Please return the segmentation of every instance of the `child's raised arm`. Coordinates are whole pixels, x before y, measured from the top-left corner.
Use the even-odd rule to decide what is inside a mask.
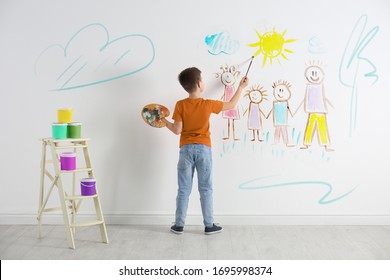
[[[229,102],[223,102],[222,112],[223,111],[228,110],[234,108],[238,102],[242,91],[248,84],[249,80],[247,76],[244,76],[241,80],[236,92],[233,96]]]

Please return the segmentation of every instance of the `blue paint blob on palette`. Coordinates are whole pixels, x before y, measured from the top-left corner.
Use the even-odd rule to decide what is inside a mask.
[[[144,106],[141,112],[141,115],[143,119],[148,125],[158,128],[165,127],[166,125],[165,123],[160,120],[170,115],[170,113],[169,109],[162,105],[158,104],[149,104],[145,106]]]

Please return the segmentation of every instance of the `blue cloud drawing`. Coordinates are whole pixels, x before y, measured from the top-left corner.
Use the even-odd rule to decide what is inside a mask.
[[[38,57],[35,66],[35,71],[36,75],[43,78],[46,82],[50,83],[50,88],[54,91],[63,91],[86,87],[108,82],[126,77],[137,73],[145,69],[154,61],[155,55],[155,49],[152,40],[146,36],[141,34],[128,34],[115,39],[110,39],[109,31],[105,26],[99,23],[94,23],[83,27],[74,34],[64,46],[59,44],[48,46]]]
[[[213,34],[206,36],[204,41],[205,43],[208,47],[208,52],[213,55],[226,54],[230,55],[235,53],[239,50],[240,45],[239,41],[231,39],[230,34],[226,32],[221,32],[219,33]]]
[[[315,37],[310,38],[308,44],[308,51],[313,54],[322,54],[327,52],[327,49],[324,42],[317,36],[313,36]]]

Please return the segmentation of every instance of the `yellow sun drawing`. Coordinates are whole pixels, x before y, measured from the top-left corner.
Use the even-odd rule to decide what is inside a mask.
[[[267,61],[268,58],[270,65],[272,65],[273,59],[276,59],[280,65],[279,56],[287,60],[288,59],[285,53],[295,53],[289,49],[284,46],[286,43],[290,43],[296,41],[296,39],[285,39],[286,30],[281,34],[275,31],[274,27],[273,30],[262,35],[256,30],[255,31],[259,39],[259,41],[255,43],[247,44],[251,47],[256,47],[260,48],[253,54],[254,57],[262,53],[264,57],[262,64],[263,68]]]

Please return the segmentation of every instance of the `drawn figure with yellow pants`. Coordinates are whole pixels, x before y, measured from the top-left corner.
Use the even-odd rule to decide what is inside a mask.
[[[330,146],[330,140],[327,121],[327,112],[328,114],[327,104],[333,107],[329,100],[325,97],[323,81],[325,75],[320,63],[318,62],[312,62],[305,70],[305,76],[308,83],[307,85],[304,99],[298,108],[304,103],[304,109],[307,114],[308,112],[308,117],[305,130],[303,145],[300,149],[307,149],[312,143],[313,138],[316,132],[319,140],[319,144],[324,147],[326,151],[334,151]]]

